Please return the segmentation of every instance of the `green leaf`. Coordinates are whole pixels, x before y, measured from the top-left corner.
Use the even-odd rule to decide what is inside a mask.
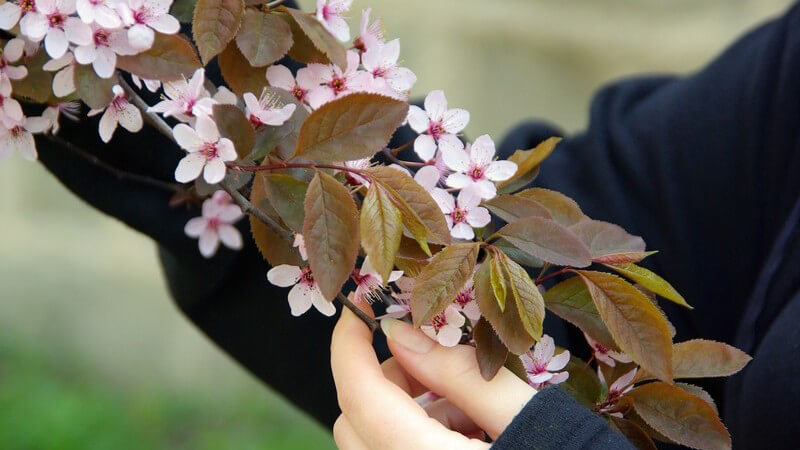
[[[251,232],[258,249],[267,262],[272,266],[276,266],[281,264],[300,265],[302,261],[298,251],[292,247],[290,243],[286,241],[276,234],[266,225],[254,216],[250,214],[249,219],[251,228]],[[262,172],[256,175],[252,186],[250,200],[253,205],[265,212],[277,221],[281,221],[272,208],[266,194],[265,181],[266,174]]]
[[[309,115],[304,105],[299,102],[291,93],[279,88],[265,87],[263,92],[270,98],[278,100],[277,104],[281,106],[291,103],[296,105],[294,113],[283,125],[262,127],[257,131],[255,148],[250,158],[257,162],[273,152],[283,159],[287,159],[291,157],[294,151],[301,126]]]
[[[303,226],[303,234],[309,263],[317,285],[325,298],[331,300],[336,297],[344,283],[348,280],[355,265],[359,247],[358,211],[348,189],[331,176],[318,171],[308,187],[305,202],[305,216]]]
[[[618,350],[617,346],[603,321],[585,284],[580,278],[569,278],[548,289],[543,295],[546,307],[548,309],[560,317],[576,326],[595,340],[607,348],[614,350]]]
[[[635,252],[645,252],[645,242],[641,237],[629,234],[622,228],[617,225],[601,221],[586,218],[586,219],[570,227],[570,230],[574,232],[586,245],[590,250],[593,259],[598,259],[613,255]]]
[[[264,67],[277,61],[287,54],[293,43],[291,28],[286,21],[272,14],[267,14],[254,9],[249,9],[245,11],[240,30],[236,38],[237,45],[241,52],[253,67]]]
[[[491,381],[504,365],[509,354],[508,350],[499,339],[493,330],[491,325],[482,317],[475,326],[473,332],[473,336],[476,346],[476,356],[480,372],[484,380]]]
[[[517,196],[507,195],[500,195],[490,200],[483,203],[493,213],[505,221],[510,223],[522,218],[531,217],[538,217],[546,219],[553,219],[548,210],[536,201]]]
[[[192,26],[192,34],[204,65],[224,50],[236,35],[240,27],[245,6],[244,0],[197,0],[194,12]]]
[[[498,188],[501,189],[511,185],[517,185],[518,180],[526,178],[525,176],[536,170],[543,160],[549,156],[561,140],[561,137],[552,137],[543,141],[534,148],[530,150],[517,150],[507,159],[517,164],[517,171],[512,177],[498,184]]]
[[[251,152],[255,141],[255,132],[250,122],[241,109],[234,105],[222,104],[217,104],[213,106],[213,118],[217,126],[221,136],[230,139],[233,143],[240,159],[247,159]]]
[[[501,342],[515,355],[519,355],[528,351],[535,341],[524,328],[515,301],[505,302],[507,306],[504,311],[500,309],[492,287],[490,277],[492,255],[490,252],[474,276],[474,283],[476,299],[484,318],[489,321]]]
[[[282,7],[278,9],[288,14],[291,19],[290,23],[293,35],[294,44],[289,51],[290,58],[303,63],[332,63],[344,70],[347,68],[346,48],[313,16],[297,9]]]
[[[408,111],[408,104],[404,102],[377,94],[363,93],[355,93],[332,101],[312,112],[301,128],[295,154],[306,159],[318,161],[335,161],[352,160],[370,157],[385,147],[394,132],[404,121]]]
[[[250,92],[257,96],[267,87],[267,82],[264,69],[251,66],[247,60],[236,45],[231,42],[218,56],[217,61],[224,79],[226,83],[234,93],[241,97],[245,93]]]
[[[156,33],[154,44],[149,50],[132,56],[118,56],[117,61],[118,68],[145,79],[171,81],[191,76],[195,70],[202,66],[190,41],[181,34],[169,35]]]
[[[451,236],[445,218],[440,209],[428,192],[423,188],[406,173],[387,166],[378,166],[364,170],[374,181],[379,183],[391,194],[402,214],[404,224],[419,243],[423,249],[427,248],[426,237],[436,244],[450,244]]]
[[[607,273],[591,271],[576,271],[583,279],[601,317],[620,349],[630,356],[646,370],[660,379],[668,382],[672,382],[672,348],[670,331],[665,317],[641,292],[621,278]]]
[[[414,326],[418,327],[424,323],[429,321],[452,303],[455,297],[461,290],[467,281],[472,276],[480,246],[476,242],[450,245],[434,256],[429,265],[425,267],[415,281],[411,297],[411,310]]]
[[[620,433],[624,435],[638,450],[657,450],[657,447],[645,430],[634,422],[626,419],[613,416],[609,416],[609,418]]]
[[[556,191],[540,188],[532,188],[513,195],[535,201],[547,209],[556,222],[566,227],[572,226],[585,218],[585,216],[576,202],[563,194]]]
[[[105,108],[110,104],[114,97],[112,89],[117,82],[116,74],[108,79],[100,78],[95,72],[92,65],[76,65],[75,70],[74,79],[77,95],[88,106],[93,109],[101,109]]]
[[[654,382],[634,388],[628,395],[633,399],[634,409],[642,419],[657,431],[675,442],[692,448],[713,450],[731,449],[731,443],[730,436],[714,410],[707,402],[689,393],[678,387],[661,382]]]
[[[263,176],[264,188],[270,203],[281,218],[294,232],[302,232],[305,214],[304,207],[304,201],[306,197],[308,187],[308,183],[296,179],[288,175],[282,174],[268,174]]]
[[[606,266],[632,280],[647,289],[665,298],[690,309],[693,309],[679,293],[665,280],[658,275],[645,268],[629,263],[625,264],[618,264],[614,265],[606,264]]]
[[[507,293],[507,288],[506,283],[507,275],[503,267],[501,257],[496,257],[491,260],[490,279],[493,291],[501,311],[505,310],[505,304]]]
[[[388,193],[377,183],[371,183],[362,205],[360,220],[361,242],[375,269],[381,276],[384,281],[389,279],[390,274],[394,266],[395,257],[400,246],[403,229],[401,212],[393,203]]]
[[[565,369],[569,374],[569,378],[563,383],[558,386],[582,404],[588,408],[594,407],[600,399],[601,388],[599,379],[594,370],[592,370],[591,366],[579,358],[572,355]]]
[[[170,12],[170,14],[180,21],[182,23],[191,23],[193,19],[194,11],[197,0],[175,0],[172,5]]]
[[[508,224],[496,233],[518,248],[547,262],[557,265],[577,267],[585,267],[591,265],[591,255],[588,248],[575,235],[572,231],[552,220],[536,217],[527,217]]]
[[[508,277],[508,281],[511,289],[522,325],[529,335],[538,341],[541,337],[543,329],[543,323],[545,312],[544,301],[542,295],[523,267],[519,265],[502,253],[500,251],[497,255]]]

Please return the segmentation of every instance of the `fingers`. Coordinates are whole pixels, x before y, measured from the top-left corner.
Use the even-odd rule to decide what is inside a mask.
[[[397,320],[385,319],[380,323],[394,357],[409,376],[423,384],[431,390],[444,397],[460,409],[493,438],[497,438],[522,408],[535,393],[534,389],[504,368],[490,381],[485,381],[480,375],[473,347],[460,345],[452,348],[442,347],[408,324]]]
[[[407,374],[405,371],[395,358],[390,358],[382,363],[381,367],[385,378],[399,387],[409,395],[410,397],[415,398],[429,391],[429,389]]]
[[[368,450],[368,448],[363,442],[345,416],[340,415],[334,424],[333,429],[333,438],[338,448],[342,450]]]
[[[424,408],[430,417],[435,419],[448,429],[461,433],[465,436],[482,440],[483,438],[483,430],[470,418],[462,411],[445,398],[439,399]]]

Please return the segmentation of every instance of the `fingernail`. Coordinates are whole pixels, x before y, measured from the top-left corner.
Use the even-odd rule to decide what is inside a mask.
[[[427,353],[436,345],[434,341],[429,338],[422,332],[414,329],[411,325],[396,319],[385,318],[381,320],[380,325],[383,332],[387,338],[413,352],[423,354]]]

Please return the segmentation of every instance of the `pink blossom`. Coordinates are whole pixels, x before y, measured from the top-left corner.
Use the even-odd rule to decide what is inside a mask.
[[[322,84],[318,86],[313,87],[307,95],[307,100],[310,106],[315,110],[324,104],[353,92],[362,91],[370,86],[371,77],[369,73],[358,70],[359,64],[359,57],[357,53],[353,51],[347,51],[347,67],[344,71],[336,65],[329,65],[311,64],[308,66],[320,80]]]
[[[24,114],[20,104],[16,99],[0,94],[0,119],[4,123],[12,123],[21,122],[25,120]],[[11,128],[11,126],[7,126],[7,128]]]
[[[371,9],[362,10],[362,16],[360,26],[360,34],[355,40],[353,46],[361,53],[368,51],[375,47],[384,43],[384,40],[382,24],[380,19],[376,19],[372,24],[369,23],[371,11]]]
[[[24,40],[15,37],[7,42],[0,56],[0,94],[7,97],[11,95],[12,91],[11,80],[19,80],[25,78],[28,72],[24,65],[16,66],[10,65],[22,58],[25,44]]]
[[[143,122],[141,114],[138,108],[129,103],[122,88],[118,84],[112,88],[114,96],[110,104],[104,109],[93,109],[86,115],[93,116],[105,111],[99,123],[99,133],[103,142],[108,143],[113,136],[118,124],[130,132],[135,133],[141,130],[143,126]]]
[[[370,304],[380,300],[380,291],[385,288],[386,283],[397,281],[403,274],[403,271],[391,271],[388,280],[384,281],[374,268],[368,255],[364,260],[360,269],[354,269],[351,277],[356,284],[355,297],[355,302],[365,302]]]
[[[193,75],[188,81],[184,79],[164,83],[163,88],[167,98],[153,106],[148,108],[149,112],[161,113],[165,117],[173,116],[180,121],[192,124],[197,117],[211,115],[213,106],[215,102],[204,87],[205,77],[204,69],[200,68],[195,71]]]
[[[41,116],[48,121],[48,128],[53,135],[57,134],[60,128],[59,119],[61,115],[63,115],[74,122],[78,122],[80,116],[81,108],[79,100],[68,102],[59,103],[56,105],[47,107]]]
[[[485,226],[492,220],[487,209],[479,206],[481,200],[474,192],[467,190],[462,190],[455,201],[451,194],[440,188],[433,188],[430,194],[437,203],[444,214],[452,236],[459,239],[472,240],[475,236],[473,228],[480,228]]]
[[[590,337],[588,334],[584,333],[584,336],[592,350],[594,358],[610,367],[615,367],[615,360],[622,363],[628,363],[633,360],[627,355],[621,352],[614,351],[604,346]]]
[[[430,192],[437,186],[441,178],[439,170],[435,166],[427,165],[418,170],[414,176],[414,180],[427,191]]]
[[[263,125],[278,126],[282,125],[289,119],[296,109],[296,105],[292,103],[280,106],[277,96],[269,95],[265,89],[258,100],[252,93],[244,93],[243,97],[247,110],[247,116],[250,121],[256,128]]]
[[[350,40],[350,31],[347,23],[341,15],[347,12],[350,8],[353,0],[317,0],[316,17],[330,33],[340,41],[345,42]]]
[[[203,172],[205,181],[210,184],[216,184],[224,179],[226,171],[225,162],[237,159],[237,154],[233,144],[229,139],[220,137],[216,124],[208,116],[202,116],[198,118],[194,129],[185,124],[178,124],[173,130],[173,134],[176,141],[181,147],[190,153],[180,161],[175,172],[176,180],[183,183],[194,180]]]
[[[451,304],[442,312],[433,317],[430,323],[422,325],[420,328],[424,333],[441,344],[446,347],[452,347],[456,345],[460,342],[462,335],[461,327],[465,324],[466,320],[455,305]]]
[[[161,81],[157,80],[140,79],[139,77],[133,74],[129,74],[131,75],[131,79],[134,84],[138,89],[142,90],[142,82],[149,91],[154,93],[158,91],[161,86]]]
[[[24,159],[32,161],[37,159],[37,152],[35,142],[33,136],[34,133],[41,133],[48,129],[49,121],[41,117],[25,117],[23,116],[21,120],[17,120],[3,113],[0,117],[2,120],[2,126],[0,126],[0,162],[8,157],[15,151],[19,153]],[[4,100],[6,103],[9,99]]]
[[[630,371],[624,374],[615,380],[609,388],[605,400],[601,403],[604,405],[598,412],[602,414],[606,414],[621,418],[624,416],[621,412],[611,412],[616,401],[625,394],[632,390],[634,386],[633,381],[635,378],[638,370],[637,366]],[[599,366],[597,369],[598,377],[602,384],[607,384],[602,371]]]
[[[53,59],[43,65],[43,70],[53,72],[57,72],[53,78],[52,86],[53,92],[57,97],[65,97],[75,92],[76,88],[74,83],[75,67],[76,65],[73,53],[68,51],[61,58]]]
[[[293,247],[297,248],[303,261],[307,260],[307,253],[303,235],[299,233],[295,233],[293,243]]]
[[[343,171],[344,173],[345,179],[348,184],[354,186],[358,186],[362,185],[369,188],[369,183],[368,179],[355,172],[347,171]],[[362,170],[368,168],[372,165],[370,157],[357,160],[345,161],[341,164],[351,169]]]
[[[382,316],[377,317],[378,320],[385,318],[390,318],[399,319],[411,314],[410,301],[411,292],[414,283],[414,279],[406,276],[402,276],[395,281],[395,285],[400,289],[400,292],[394,292],[390,295],[394,298],[395,303],[387,306],[386,313]]]
[[[70,42],[80,45],[89,45],[92,41],[92,32],[89,26],[78,18],[70,16],[76,11],[75,0],[35,0],[36,10],[25,14],[20,24],[21,32],[30,39],[37,42],[44,39],[45,50],[53,58],[60,58],[65,54],[69,47]]]
[[[367,71],[371,74],[375,83],[372,88],[381,90],[383,84],[396,93],[404,93],[411,89],[417,80],[416,76],[410,69],[398,66],[398,62],[400,51],[400,47],[399,38],[383,44],[374,46],[362,55],[362,63]]]
[[[168,13],[173,0],[128,0],[117,3],[119,12],[123,22],[128,29],[128,38],[131,46],[138,50],[143,51],[152,47],[155,37],[154,30],[164,34],[176,34],[180,29],[180,22]]]
[[[36,0],[15,0],[13,1],[8,1],[0,5],[0,29],[5,30],[10,30],[16,26],[23,14],[36,11]]]
[[[307,102],[307,96],[310,90],[320,85],[322,81],[312,68],[305,67],[298,70],[296,80],[288,68],[282,65],[274,65],[267,68],[266,76],[270,86],[285,90],[292,94],[299,102]]]
[[[535,346],[533,351],[529,351],[519,357],[527,373],[529,384],[538,390],[546,385],[558,384],[568,379],[569,373],[565,371],[557,372],[567,366],[570,359],[570,352],[566,350],[554,356],[555,346],[552,337],[544,334],[541,339]]]
[[[463,144],[456,134],[460,133],[468,124],[470,116],[466,110],[460,109],[449,109],[444,92],[440,90],[436,90],[429,93],[424,102],[425,110],[414,105],[410,106],[408,117],[409,124],[413,130],[421,134],[415,139],[414,150],[423,161],[428,161],[435,157],[437,148],[443,150],[463,150]]]
[[[76,5],[78,14],[82,21],[88,24],[95,23],[104,28],[111,29],[115,29],[121,26],[122,22],[112,3],[111,2],[115,0],[77,0]]]
[[[454,300],[454,304],[460,312],[474,323],[480,319],[481,314],[475,295],[474,282],[472,278],[469,278],[462,289],[456,296]]]
[[[199,239],[199,250],[204,257],[211,258],[217,252],[220,242],[230,249],[237,250],[241,249],[243,244],[241,234],[233,225],[244,216],[239,206],[231,203],[229,195],[223,191],[217,191],[212,197],[205,200],[202,207],[202,216],[191,219],[185,226],[185,233],[190,237]]]
[[[510,179],[516,173],[517,165],[511,161],[495,161],[495,144],[488,135],[482,135],[476,139],[474,143],[464,150],[453,148],[443,149],[442,154],[444,161],[449,168],[455,172],[446,178],[446,184],[454,188],[472,191],[484,199],[490,199],[496,196],[496,187],[494,182]]]
[[[101,78],[110,78],[114,73],[116,67],[117,55],[129,55],[135,52],[128,44],[127,39],[127,35],[124,30],[114,30],[103,28],[97,25],[92,25],[92,40],[90,44],[77,46],[74,51],[74,56],[78,63],[83,65],[92,64],[95,71]]]
[[[302,268],[295,266],[285,264],[274,267],[268,271],[267,277],[271,284],[281,287],[286,287],[293,286],[288,295],[288,300],[290,307],[292,316],[300,316],[311,308],[312,304],[319,312],[327,316],[331,316],[336,313],[336,309],[332,302],[325,299],[318,287],[315,281],[312,273],[310,267]]]

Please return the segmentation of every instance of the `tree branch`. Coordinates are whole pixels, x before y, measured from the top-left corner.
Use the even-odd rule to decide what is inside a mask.
[[[293,241],[293,234],[289,231],[283,228],[263,211],[255,206],[237,190],[233,189],[225,180],[219,184],[233,199],[240,207],[244,213],[252,215],[256,217],[271,229],[272,231],[291,244]]]
[[[350,301],[345,295],[340,292],[337,296],[337,298],[343,305],[349,309],[366,324],[372,333],[376,331],[379,326],[378,322]]]
[[[118,77],[120,86],[122,87],[125,92],[128,99],[142,112],[144,120],[158,131],[170,139],[174,141],[172,129],[165,121],[156,114],[148,111],[149,106],[144,101],[122,77]]]

